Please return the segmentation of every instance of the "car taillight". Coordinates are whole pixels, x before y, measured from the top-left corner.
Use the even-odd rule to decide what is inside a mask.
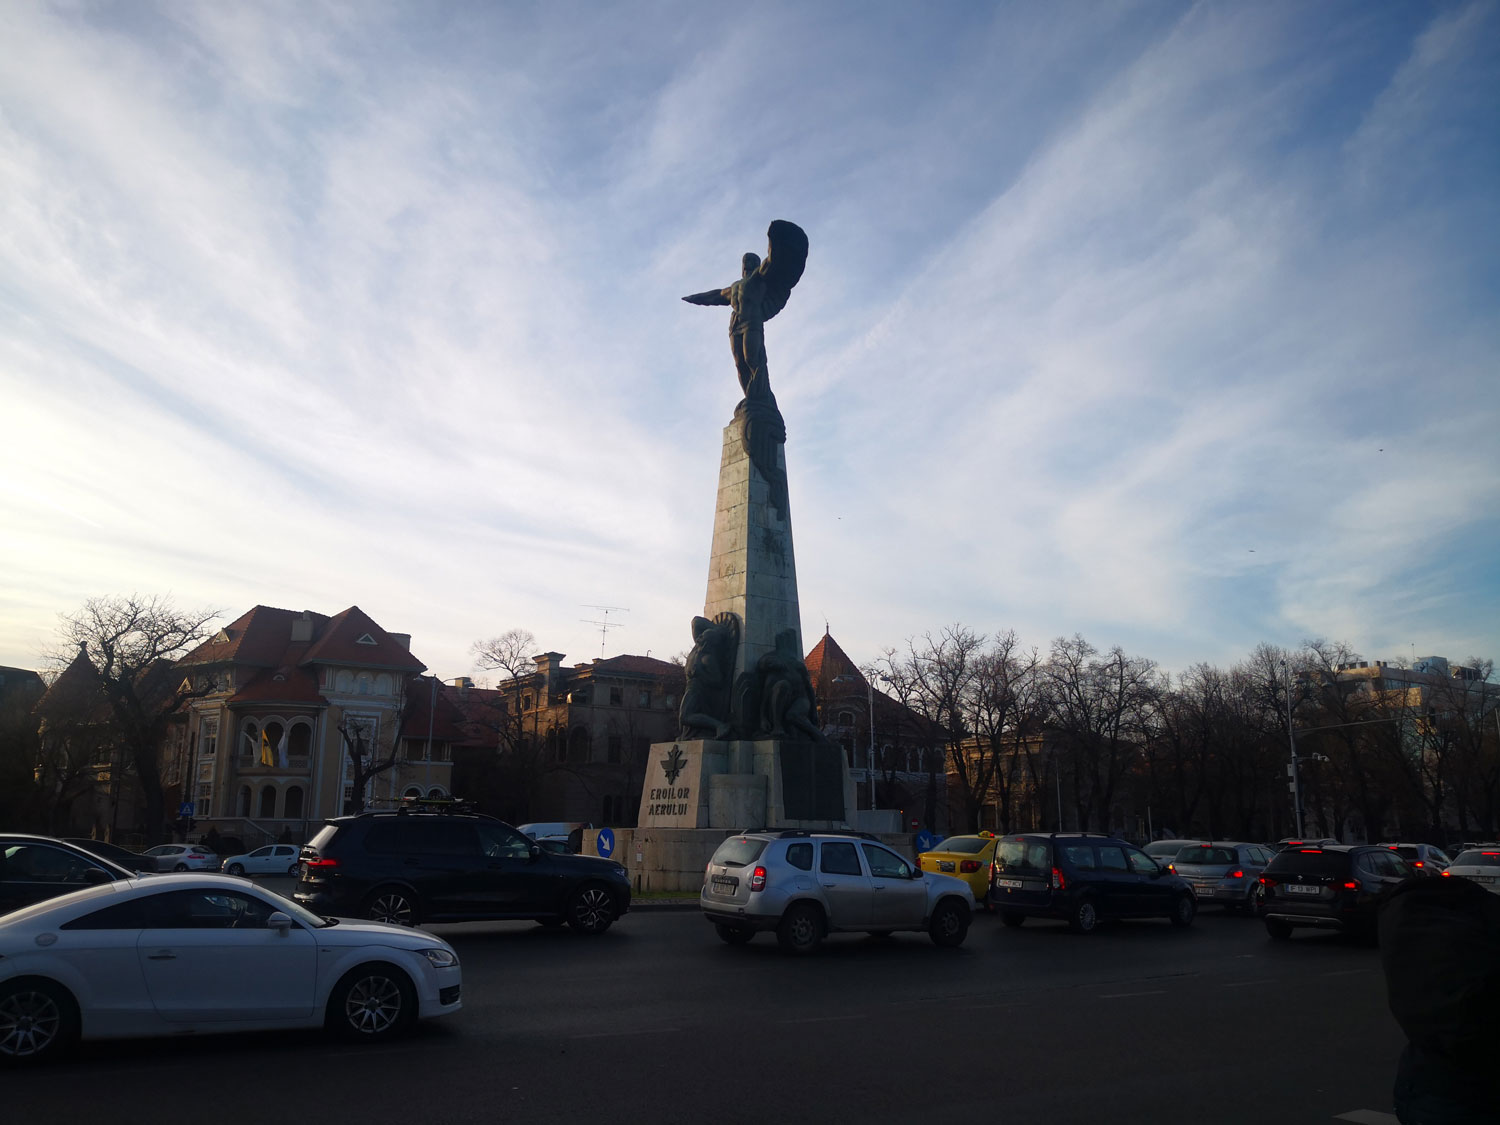
[[[1359,885],[1354,881],[1345,881],[1342,885],[1345,890],[1357,890]]]
[[[1245,878],[1243,870],[1236,870],[1230,873],[1229,877],[1235,879],[1241,879]]]
[[[1276,885],[1276,881],[1272,878],[1264,874],[1259,877],[1258,882],[1265,887],[1273,887]]]
[[[1056,890],[1061,890],[1066,888],[1066,881],[1064,875],[1057,867],[1053,867],[1051,873],[1051,889]]]
[[[1445,870],[1440,873],[1442,877],[1450,877],[1452,872]]]
[[[981,864],[976,860],[961,861],[959,870],[963,873],[973,873],[979,871]]]
[[[1420,860],[1412,861],[1412,866],[1416,868],[1424,868],[1424,862]]]
[[[767,869],[763,866],[756,866],[753,871],[749,881],[749,887],[752,892],[756,892],[761,891],[765,888],[767,880]]]
[[[311,868],[329,868],[338,866],[338,861],[333,858],[320,857],[307,859],[303,861],[306,867]]]
[[[1169,862],[1166,868],[1167,872],[1175,874],[1175,864]]]

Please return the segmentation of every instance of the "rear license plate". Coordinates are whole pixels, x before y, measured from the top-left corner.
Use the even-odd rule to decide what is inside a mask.
[[[953,861],[938,861],[938,868],[940,872],[953,872],[955,869],[955,865]]]
[[[1283,889],[1289,894],[1308,895],[1316,895],[1320,894],[1322,888],[1318,886],[1300,885],[1293,884],[1291,885],[1285,885]]]
[[[737,880],[718,877],[714,877],[711,881],[712,890],[717,894],[732,895],[735,891],[737,884]]]
[[[1213,898],[1217,889],[1213,886],[1197,886],[1195,889],[1198,897],[1203,898]]]
[[[1024,886],[1023,881],[1018,879],[996,879],[995,882],[997,886],[1009,888],[1020,888]]]

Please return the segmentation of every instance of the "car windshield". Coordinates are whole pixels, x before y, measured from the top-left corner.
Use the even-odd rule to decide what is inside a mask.
[[[1238,862],[1234,849],[1201,845],[1183,848],[1176,855],[1173,861],[1175,865],[1231,865]]]
[[[1420,858],[1419,849],[1414,846],[1397,846],[1389,849],[1408,860],[1416,860]]]
[[[759,857],[765,846],[765,841],[744,837],[730,837],[721,844],[712,857],[711,863],[737,867],[742,867]]]
[[[1271,875],[1298,874],[1324,876],[1340,876],[1347,870],[1348,860],[1347,853],[1330,852],[1314,849],[1288,849],[1278,854],[1266,872]]]
[[[1154,858],[1164,858],[1171,859],[1185,846],[1181,840],[1162,840],[1149,843],[1144,849],[1146,853]]]
[[[937,851],[960,854],[976,854],[983,850],[992,843],[991,839],[974,836],[956,836],[943,841],[934,847],[932,851]]]
[[[994,868],[997,873],[1043,875],[1050,874],[1051,865],[1050,847],[1046,843],[1021,841],[1003,841],[997,845]]]
[[[257,892],[270,902],[275,909],[286,913],[301,924],[313,928],[319,928],[337,924],[337,920],[317,915],[296,903],[264,888],[257,888]]]
[[[1453,865],[1482,866],[1493,867],[1500,866],[1500,850],[1471,850],[1460,853]]]

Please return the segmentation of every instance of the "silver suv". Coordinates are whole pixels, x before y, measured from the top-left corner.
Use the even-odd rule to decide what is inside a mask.
[[[939,946],[954,947],[964,942],[976,902],[968,885],[955,877],[925,872],[871,836],[850,832],[787,831],[747,833],[726,838],[707,865],[700,901],[704,915],[727,944],[743,944],[762,931],[774,930],[783,949],[803,954],[816,948],[827,933],[852,931],[884,936],[897,931],[926,931]]]

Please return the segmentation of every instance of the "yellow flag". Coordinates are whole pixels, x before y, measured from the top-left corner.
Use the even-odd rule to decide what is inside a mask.
[[[260,753],[260,764],[268,767],[274,764],[273,750],[266,730],[262,730],[261,734]]]

